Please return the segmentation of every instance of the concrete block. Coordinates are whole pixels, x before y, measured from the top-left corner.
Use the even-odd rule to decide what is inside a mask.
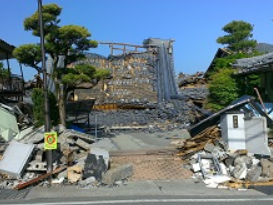
[[[82,187],[84,187],[94,183],[97,181],[95,177],[92,176],[92,177],[87,178],[78,182],[78,185]]]
[[[233,170],[233,173],[232,173],[235,178],[238,179],[245,179],[247,174],[247,168],[245,163],[241,163],[243,164],[237,164]]]
[[[222,175],[211,175],[213,176],[209,176],[209,178],[205,179],[204,182],[206,185],[211,184],[220,184],[228,181],[232,179],[228,176]]]
[[[101,182],[102,176],[107,170],[107,165],[106,165],[102,155],[97,156],[94,154],[89,153],[85,161],[84,168],[84,173],[83,178],[88,178],[92,176],[96,178],[99,182],[100,180]]]
[[[80,179],[81,181],[83,168],[84,167],[77,165],[70,167],[67,169],[68,180],[70,183],[74,183],[79,181]]]
[[[215,147],[215,148],[212,152],[214,156],[218,159],[222,161],[228,157],[229,156],[225,153],[227,152],[225,152],[220,149]]]
[[[224,160],[226,166],[228,167],[234,165],[234,160],[236,159],[232,156],[227,156],[229,157]]]
[[[246,164],[246,165],[248,168],[252,166],[252,158],[246,155],[242,155],[244,156],[239,156],[235,158],[234,162],[234,166],[238,165],[239,164]]]
[[[262,169],[262,175],[267,177],[269,178],[273,178],[273,162],[269,160],[265,159],[261,159],[260,162]]]
[[[219,148],[220,146],[223,150],[227,151],[228,149],[228,145],[225,141],[220,139],[221,140],[216,140],[218,145],[219,145]],[[216,142],[215,141],[215,143],[216,143]]]
[[[219,163],[221,171],[223,175],[228,175],[228,171],[227,168],[224,163]]]
[[[105,149],[100,148],[92,147],[90,151],[90,154],[94,154],[98,157],[96,158],[99,159],[99,155],[100,157],[101,155],[104,160],[105,164],[107,167],[108,170],[109,161],[110,157],[109,155],[109,151]]]
[[[47,170],[47,166],[46,162],[33,161],[31,162],[30,162],[28,167],[27,168],[28,171],[45,171]]]
[[[194,163],[196,164],[192,164],[192,168],[194,172],[198,172],[201,171],[200,164],[198,163]]]
[[[257,182],[262,172],[262,168],[258,166],[255,166],[253,167],[249,170],[248,171],[246,178],[248,180],[252,182]]]
[[[125,164],[127,165],[122,165],[112,169],[108,170],[102,177],[102,181],[101,181],[103,184],[112,185],[117,181],[119,181],[126,178],[131,177],[129,176],[133,175],[133,165],[131,164]]]
[[[59,179],[55,179],[51,181],[53,182],[50,183],[55,184],[59,184],[63,183],[63,182],[65,178],[63,177]]]
[[[57,176],[57,180],[58,179],[64,178],[64,179],[68,178],[68,174],[66,169],[65,171],[60,172]]]
[[[76,142],[75,143],[76,145],[85,150],[89,150],[90,148],[90,144],[79,138],[78,138]]]
[[[42,162],[43,160],[43,150],[38,150],[35,155],[35,161],[37,161]]]
[[[6,173],[6,174],[10,175],[10,177],[20,178],[28,163],[32,155],[35,146],[32,144],[25,144],[14,141],[11,141],[9,145],[5,151],[2,159],[0,162],[0,172]]]
[[[198,160],[193,158],[194,159],[192,159],[188,162],[192,165],[198,162]]]
[[[212,153],[214,151],[215,147],[212,143],[206,143],[204,147],[204,150],[210,153]]]
[[[260,160],[255,158],[252,158],[252,164],[254,165],[258,165],[260,162]]]

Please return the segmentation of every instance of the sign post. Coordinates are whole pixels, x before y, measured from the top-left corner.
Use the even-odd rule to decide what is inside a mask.
[[[44,134],[44,149],[47,150],[52,150],[57,149],[57,133],[55,132],[48,132]]]
[[[48,97],[48,92],[47,75],[46,62],[45,55],[44,36],[44,28],[43,19],[42,4],[42,0],[37,0],[38,2],[38,17],[39,23],[40,41],[41,53],[42,61],[43,81],[44,104],[45,127],[44,131],[46,132],[44,133],[50,132],[51,126],[50,119],[50,115]],[[46,153],[47,169],[47,173],[49,173],[53,171],[52,152],[51,150],[47,150]],[[51,185],[51,175],[49,178],[50,183]]]

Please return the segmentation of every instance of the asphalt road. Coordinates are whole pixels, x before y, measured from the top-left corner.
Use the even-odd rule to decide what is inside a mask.
[[[103,204],[107,205],[114,204],[125,205],[129,204],[142,205],[149,205],[160,204],[169,205],[176,204],[195,205],[204,204],[217,205],[221,204],[226,205],[257,205],[255,204],[264,205],[271,205],[273,202],[273,197],[270,196],[256,197],[255,196],[249,197],[238,196],[234,197],[221,196],[213,197],[208,196],[204,197],[196,196],[185,196],[181,197],[177,196],[168,196],[152,196],[146,197],[148,196],[140,197],[142,196],[134,197],[123,196],[113,197],[98,197],[100,198],[92,197],[77,198],[69,199],[65,198],[51,199],[38,199],[18,201],[1,201],[3,205],[5,204],[24,205],[22,204],[39,205],[86,205]]]

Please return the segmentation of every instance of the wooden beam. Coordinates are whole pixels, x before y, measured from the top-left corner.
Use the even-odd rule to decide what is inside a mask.
[[[99,42],[99,44],[106,45],[117,45],[124,46],[124,45],[129,47],[133,47],[144,48],[144,47],[140,45],[136,45],[127,43],[120,43],[106,42]]]
[[[19,184],[13,189],[19,190],[31,185],[40,181],[44,179],[48,178],[48,177],[60,172],[67,168],[67,166],[63,166],[61,167],[60,167],[54,170],[53,171],[46,174],[42,175],[27,182],[25,183]]]

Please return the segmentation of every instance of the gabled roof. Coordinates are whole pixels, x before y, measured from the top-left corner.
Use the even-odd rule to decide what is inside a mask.
[[[229,55],[230,53],[227,49],[223,48],[218,48],[218,49],[215,55],[208,68],[204,75],[204,77],[208,77],[208,73],[213,70],[215,62],[216,59],[225,57]]]
[[[13,58],[12,53],[13,51],[16,47],[12,45],[8,44],[8,43],[1,39],[0,40],[0,60],[3,60],[9,58],[7,59]]]

